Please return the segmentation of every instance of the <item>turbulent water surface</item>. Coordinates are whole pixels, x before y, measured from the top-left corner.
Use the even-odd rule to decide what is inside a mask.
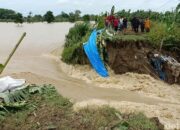
[[[65,64],[60,61],[60,55],[61,49],[65,40],[65,36],[68,32],[69,28],[74,25],[70,23],[59,23],[49,24],[43,23],[25,24],[19,27],[15,24],[11,23],[0,23],[0,63],[4,63],[7,57],[24,31],[28,34],[23,41],[13,57],[2,75],[10,75],[19,78],[25,78],[28,83],[47,84],[51,84],[55,85],[57,89],[62,95],[67,97],[71,99],[76,102],[76,108],[79,106],[83,106],[88,104],[92,105],[101,105],[108,104],[119,109],[124,112],[131,111],[144,111],[149,117],[155,116],[159,117],[162,123],[166,124],[166,128],[179,128],[180,107],[180,95],[178,94],[180,91],[176,86],[168,86],[168,85],[150,78],[146,76],[129,74],[130,75],[118,76],[114,76],[107,79],[102,79],[97,76],[92,76],[96,74],[90,69],[85,68],[81,67],[71,67]],[[172,90],[172,95],[167,93]],[[136,89],[141,91],[136,91]]]

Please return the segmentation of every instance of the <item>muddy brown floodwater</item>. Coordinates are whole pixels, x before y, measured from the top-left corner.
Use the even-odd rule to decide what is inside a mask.
[[[4,72],[1,76],[10,75],[17,78],[25,78],[28,83],[45,84],[51,84],[55,85],[59,93],[75,102],[75,109],[89,105],[109,105],[118,109],[123,112],[130,112],[141,111],[150,117],[158,117],[165,126],[166,129],[171,129],[175,128],[180,129],[180,90],[178,85],[171,86],[151,78],[146,75],[128,74],[119,76],[111,75],[110,78],[104,79],[99,78],[90,67],[70,66],[65,64],[60,61],[60,54],[65,40],[65,36],[73,25],[70,23],[59,23],[49,24],[43,23],[23,24],[22,28],[12,23],[0,23],[0,63],[3,63],[24,31],[28,34],[23,41],[10,62]],[[156,94],[163,89],[167,90],[159,94]],[[136,89],[132,89],[135,85]],[[152,84],[147,82],[154,82]],[[157,85],[157,88],[153,90]],[[147,91],[151,89],[153,91]],[[173,94],[166,94],[171,93]]]

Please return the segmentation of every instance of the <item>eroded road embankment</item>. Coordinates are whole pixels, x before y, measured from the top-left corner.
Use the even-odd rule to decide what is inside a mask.
[[[57,48],[59,48],[64,44],[65,36],[68,32],[69,28],[73,26],[73,24],[66,23],[48,24],[42,23],[28,24],[24,24],[23,27],[18,27],[14,24],[1,23],[0,26],[1,30],[0,31],[0,47],[0,61],[3,62],[6,58],[15,44],[22,32],[27,32],[27,35],[25,39],[18,49],[12,60],[10,62],[2,75],[10,75],[17,78],[25,78],[28,83],[45,84],[52,84],[56,86],[58,91],[64,96],[71,99],[76,102],[75,108],[82,107],[88,105],[110,105],[120,110],[125,112],[130,111],[144,111],[149,117],[155,116],[159,117],[161,122],[165,124],[169,125],[173,128],[178,128],[178,122],[180,122],[180,110],[179,95],[172,98],[173,100],[164,100],[163,97],[150,96],[143,93],[143,94],[136,91],[132,91],[117,87],[122,85],[115,82],[111,84],[111,78],[107,82],[103,80],[99,82],[92,79],[91,77],[90,82],[83,80],[87,75],[81,74],[73,76],[72,70],[67,68],[66,69],[62,67],[62,63],[59,58],[59,51],[55,51],[52,56],[51,52]],[[173,88],[172,90],[179,92],[179,89]],[[126,81],[127,86],[129,86],[127,83],[131,81]],[[107,83],[109,86],[103,85]],[[115,79],[118,80],[119,77]]]

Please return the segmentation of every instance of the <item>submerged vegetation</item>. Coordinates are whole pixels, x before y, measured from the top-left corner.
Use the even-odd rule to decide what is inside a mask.
[[[156,120],[149,119],[141,113],[133,114],[122,114],[116,110],[107,106],[102,107],[98,108],[88,107],[90,108],[84,108],[77,111],[73,111],[73,104],[67,99],[58,94],[54,87],[47,85],[43,87],[39,87],[34,85],[29,88],[31,89],[30,93],[25,93],[26,97],[24,101],[25,105],[17,105],[20,107],[10,107],[4,106],[5,110],[0,108],[0,129],[3,130],[12,129],[16,130],[23,129],[29,130],[52,129],[61,129],[65,130],[67,129],[80,130],[84,130],[84,129],[88,130],[109,129],[115,130],[119,129],[128,130],[132,129],[135,130],[146,130],[144,129],[153,130],[159,130],[163,129],[163,126],[159,124]]]

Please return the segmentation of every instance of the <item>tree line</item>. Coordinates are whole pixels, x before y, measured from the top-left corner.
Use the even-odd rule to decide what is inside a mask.
[[[43,22],[45,21],[49,23],[54,22],[66,22],[85,21],[97,21],[99,17],[105,16],[109,14],[107,13],[101,13],[101,15],[97,15],[89,14],[81,15],[81,11],[80,10],[76,10],[73,12],[68,13],[62,12],[59,15],[55,16],[54,16],[53,12],[49,11],[48,11],[43,15],[37,15],[36,13],[34,16],[32,12],[29,12],[28,16],[24,17],[23,16],[21,13],[16,12],[12,10],[6,9],[0,9],[0,22],[14,22],[18,23],[29,22],[27,23],[36,22]],[[180,23],[180,5],[179,3],[175,10],[171,11],[162,12],[158,12],[149,10],[150,11],[138,10],[134,12],[130,11],[132,10],[125,11],[127,10],[122,10],[115,13],[118,16],[124,16],[130,19],[134,17],[138,17],[143,18],[149,17],[151,20],[158,21],[162,21],[167,23],[173,21],[177,22],[175,23]]]
[[[24,17],[21,13],[15,12],[14,10],[4,9],[0,9],[0,22],[12,22],[21,23],[26,22],[30,23],[35,22],[43,22],[45,21],[49,23],[54,22],[67,22],[84,21],[95,21],[97,19],[98,15],[93,15],[86,14],[82,16],[81,15],[81,11],[79,10],[77,10],[73,12],[67,13],[63,12],[55,17],[52,11],[48,11],[43,15],[37,15],[36,13],[34,16],[32,12],[29,12],[28,16]]]
[[[159,12],[148,10],[150,11],[138,10],[134,12],[131,12],[131,10],[125,11],[127,10],[122,10],[117,12],[116,14],[119,16],[124,16],[128,18],[129,20],[133,18],[134,17],[142,18],[144,19],[148,17],[152,20],[154,21],[158,21],[168,23],[177,22],[175,23],[180,23],[180,4],[178,4],[175,10],[163,12]]]

